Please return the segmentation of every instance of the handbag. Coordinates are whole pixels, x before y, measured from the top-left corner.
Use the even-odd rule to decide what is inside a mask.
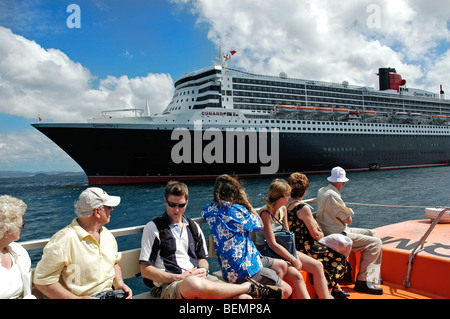
[[[276,242],[281,245],[292,255],[297,259],[297,254],[295,242],[295,234],[287,229],[278,219],[267,211],[264,211],[260,213],[267,212],[271,216],[273,220],[280,224],[284,230],[274,232]],[[274,258],[285,259],[284,258],[275,253],[269,246],[265,239],[264,244],[260,249],[261,254],[270,257]]]

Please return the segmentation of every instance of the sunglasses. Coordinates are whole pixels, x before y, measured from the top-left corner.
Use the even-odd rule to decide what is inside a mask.
[[[182,208],[186,206],[187,202],[183,203],[174,203],[170,201],[166,200],[168,205],[169,206],[173,208],[176,207]]]

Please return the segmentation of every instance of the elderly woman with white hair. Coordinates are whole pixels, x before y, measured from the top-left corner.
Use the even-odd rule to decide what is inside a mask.
[[[16,241],[20,238],[20,234],[25,224],[23,216],[28,206],[21,200],[8,195],[2,195],[0,198],[0,299],[14,299],[23,298],[32,299],[36,298],[31,293],[32,286],[31,277],[31,260],[26,250],[20,245]]]

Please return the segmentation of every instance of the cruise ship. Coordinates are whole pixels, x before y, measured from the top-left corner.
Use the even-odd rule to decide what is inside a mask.
[[[276,76],[258,75],[229,67],[225,58],[209,67],[186,74],[176,81],[173,99],[159,115],[151,115],[147,108],[105,111],[98,117],[83,123],[37,123],[32,125],[53,141],[82,167],[91,185],[160,182],[171,180],[193,180],[212,179],[224,173],[245,178],[268,176],[284,176],[294,172],[329,172],[336,164],[348,170],[369,170],[448,165],[450,161],[450,100],[445,99],[443,89],[436,93],[406,87],[406,82],[394,68],[387,67],[378,69],[379,89],[351,85],[346,81],[337,83],[291,78],[283,72]]]

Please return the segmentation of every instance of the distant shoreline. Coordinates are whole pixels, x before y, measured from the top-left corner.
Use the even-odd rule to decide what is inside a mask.
[[[85,173],[81,171],[77,172],[67,171],[50,171],[46,172],[42,171],[38,172],[14,171],[0,171],[0,178],[12,178],[29,177],[50,176],[72,176],[85,175]]]

